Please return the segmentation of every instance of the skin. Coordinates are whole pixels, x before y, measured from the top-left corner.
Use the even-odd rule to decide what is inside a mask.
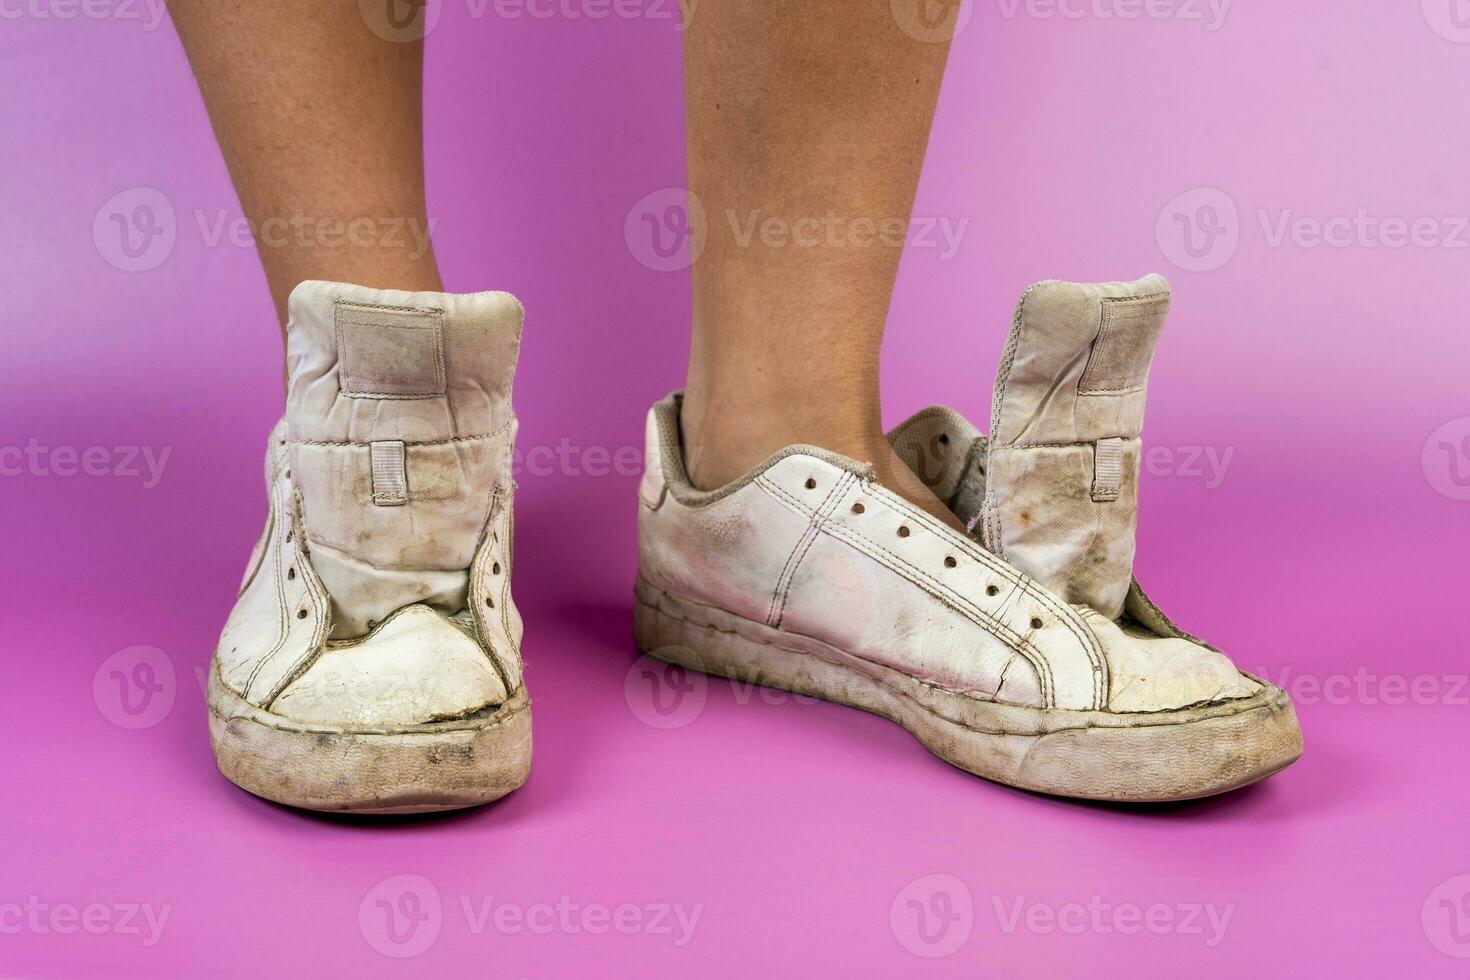
[[[682,425],[691,478],[705,490],[724,485],[788,445],[809,443],[872,464],[879,482],[956,527],[960,523],[888,447],[882,431],[878,365],[884,327],[949,45],[915,38],[902,29],[889,0],[702,0],[684,32],[689,184],[706,215],[706,249],[694,266],[691,352]],[[256,226],[305,214],[314,229],[334,222],[407,220],[426,230],[422,143],[422,40],[385,39],[367,27],[355,0],[171,0],[170,11],[195,73],[243,209]],[[330,247],[296,234],[258,243],[266,277],[282,323],[290,290],[305,278],[346,281],[378,288],[442,290],[432,248],[419,253],[408,236],[349,237]]]
[[[172,0],[170,14],[190,60],[245,215],[254,227],[304,214],[315,232],[363,218],[377,226],[401,218],[427,229],[422,144],[422,41],[390,42],[369,31],[354,0]],[[289,292],[304,279],[352,282],[375,288],[440,291],[442,284],[432,248],[419,249],[408,234],[349,236],[329,247],[317,238],[288,233],[257,244],[280,322],[285,323]]]
[[[901,30],[888,0],[704,1],[685,32],[685,80],[689,183],[702,204],[709,231],[703,253],[694,266],[691,357],[681,424],[692,480],[707,490],[736,479],[776,451],[793,444],[812,444],[874,465],[879,482],[958,528],[959,522],[890,449],[883,435],[879,394],[879,354],[902,243],[862,245],[860,218],[908,225],[949,45],[918,40]],[[805,218],[809,247],[758,229],[796,229]]]

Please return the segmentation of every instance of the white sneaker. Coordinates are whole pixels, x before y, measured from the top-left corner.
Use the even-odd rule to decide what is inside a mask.
[[[510,595],[512,512],[511,454],[517,427],[510,396],[524,313],[516,299],[505,292],[462,295],[384,291],[324,282],[305,282],[292,293],[287,338],[289,381],[286,416],[272,434],[265,464],[270,514],[215,655],[208,684],[211,738],[221,772],[251,793],[302,808],[370,813],[413,812],[472,806],[501,797],[526,781],[531,757],[530,714],[520,659],[522,624]]]
[[[983,528],[983,546],[873,482],[869,466],[813,447],[791,446],[728,487],[704,493],[688,483],[680,444],[679,393],[654,406],[648,420],[649,464],[641,486],[635,636],[644,652],[684,666],[857,706],[901,723],[944,760],[986,778],[1045,793],[1117,801],[1176,800],[1216,794],[1263,778],[1295,761],[1303,747],[1292,704],[1281,689],[1238,670],[1224,655],[1174,626],[1144,594],[1132,576],[1141,431],[1147,376],[1169,301],[1167,282],[1153,275],[1133,283],[1036,285],[1022,297],[1001,367],[989,440],[949,408],[931,407],[899,427],[890,437],[899,454],[964,521]]]

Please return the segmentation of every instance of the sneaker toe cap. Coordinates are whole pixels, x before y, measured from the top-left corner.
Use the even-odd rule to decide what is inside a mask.
[[[398,728],[462,718],[502,703],[509,697],[504,683],[484,650],[467,631],[427,606],[413,605],[398,612],[361,641],[331,645],[273,701],[271,712],[300,723]]]
[[[1135,627],[1122,627],[1095,615],[1090,622],[1103,645],[1111,677],[1108,705],[1110,711],[1122,713],[1164,711],[1251,697],[1259,693],[1263,686],[1241,672],[1229,658],[1221,653],[1182,638],[1159,637]]]

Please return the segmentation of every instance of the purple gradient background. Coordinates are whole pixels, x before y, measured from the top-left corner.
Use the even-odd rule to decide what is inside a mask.
[[[122,17],[60,19],[9,6],[0,27],[0,188],[5,350],[0,365],[0,445],[169,447],[163,480],[23,474],[1,479],[7,680],[0,874],[0,972],[7,976],[374,975],[465,972],[494,976],[850,974],[1225,976],[1266,968],[1312,975],[1463,975],[1469,953],[1440,899],[1465,900],[1470,783],[1464,778],[1470,690],[1401,705],[1381,679],[1324,697],[1314,685],[1360,673],[1429,679],[1449,693],[1463,675],[1470,502],[1452,499],[1421,456],[1433,431],[1469,414],[1466,248],[1272,245],[1257,215],[1464,216],[1470,135],[1456,101],[1470,79],[1470,46],[1438,35],[1418,3],[1237,4],[1217,31],[1187,19],[1040,18],[985,0],[954,45],[917,214],[968,224],[957,255],[915,245],[904,259],[884,358],[888,421],[942,400],[983,421],[1014,297],[1031,280],[1129,278],[1157,268],[1174,280],[1176,303],[1156,364],[1147,439],[1155,446],[1234,452],[1219,486],[1186,470],[1146,475],[1139,574],[1173,616],[1296,692],[1309,749],[1297,767],[1263,785],[1199,804],[1135,811],[1044,799],[976,780],[937,761],[894,724],[843,707],[774,700],[713,680],[698,719],[673,732],[643,725],[626,700],[635,507],[632,476],[521,475],[516,592],[527,616],[527,677],[536,701],[536,767],[529,785],[499,805],[446,819],[360,823],[298,814],[238,792],[213,770],[198,684],[264,512],[259,453],[281,406],[278,339],[254,252],[202,242],[191,213],[239,210],[174,33]],[[683,180],[679,39],[670,19],[473,18],[454,0],[428,43],[429,200],[448,289],[512,289],[529,309],[518,387],[523,447],[637,447],[646,405],[682,382],[688,276],[650,272],[624,244],[624,221],[635,201]],[[667,935],[474,933],[459,898],[514,903],[703,904],[693,941],[678,949]],[[1007,930],[994,905],[1089,903],[1234,906],[1221,943],[1190,933]],[[126,274],[100,257],[91,226],[104,201],[137,186],[161,189],[180,215],[176,249],[156,270]],[[396,874],[425,875],[444,898],[442,933],[422,956],[398,961],[376,953],[359,928],[358,906],[377,883]],[[1155,224],[1175,194],[1221,187],[1240,208],[1239,251],[1213,272],[1175,269]],[[179,675],[174,708],[155,726],[131,731],[111,723],[91,684],[104,659],[136,644],[161,648]],[[911,880],[953,874],[974,898],[973,934],[947,959],[911,955],[889,909]],[[15,930],[2,909],[33,896],[44,903],[171,905],[162,939]]]

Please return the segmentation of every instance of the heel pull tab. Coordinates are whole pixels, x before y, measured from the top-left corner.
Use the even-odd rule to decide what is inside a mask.
[[[1094,472],[1091,499],[1096,502],[1116,502],[1119,498],[1123,482],[1124,450],[1125,439],[1120,438],[1099,439],[1094,445]]]
[[[406,444],[401,441],[383,441],[370,443],[372,501],[376,506],[388,507],[405,506],[408,502],[408,485],[406,465]]]

